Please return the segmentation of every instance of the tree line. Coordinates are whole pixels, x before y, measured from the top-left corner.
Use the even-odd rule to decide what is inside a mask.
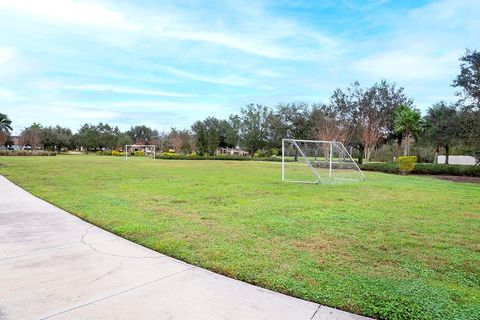
[[[371,161],[373,151],[385,144],[395,145],[394,156],[411,154],[411,146],[414,142],[433,145],[435,150],[435,159],[442,150],[448,155],[452,145],[461,145],[464,151],[480,158],[480,52],[467,50],[461,58],[460,73],[452,85],[460,89],[458,101],[450,103],[441,101],[431,106],[423,117],[415,107],[413,99],[406,94],[404,88],[382,80],[369,87],[363,87],[357,82],[344,89],[336,89],[327,103],[308,104],[303,102],[280,103],[273,107],[260,104],[249,104],[242,108],[238,114],[232,114],[226,119],[211,117],[197,121],[188,129],[172,129],[168,132],[161,132],[143,125],[133,126],[123,133],[118,127],[104,123],[82,125],[75,134],[70,129],[59,126],[45,128],[36,123],[20,132],[20,144],[57,151],[81,147],[87,151],[121,149],[127,144],[155,144],[161,150],[187,154],[195,152],[199,155],[214,155],[218,148],[233,148],[238,146],[249,152],[252,157],[256,155],[266,156],[279,155],[282,138],[339,141],[352,148],[360,161]],[[11,122],[6,115],[0,113],[0,144],[8,144]]]

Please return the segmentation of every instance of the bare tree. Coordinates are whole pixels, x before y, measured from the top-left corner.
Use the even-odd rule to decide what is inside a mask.
[[[0,146],[5,146],[7,142],[10,138],[10,134],[9,131],[4,131],[0,130]]]
[[[169,142],[170,145],[175,152],[176,153],[180,153],[183,144],[183,140],[182,137],[180,133],[177,129],[173,128],[172,128],[170,133],[169,134],[168,138]]]
[[[326,105],[314,104],[311,111],[312,125],[313,136],[318,140],[333,141],[339,141],[343,143],[347,141],[349,134],[350,129],[347,122],[345,118],[335,110],[333,105]]]
[[[23,145],[27,145],[31,146],[32,150],[36,150],[41,146],[43,137],[43,131],[41,125],[37,123],[33,123],[31,126],[23,130],[20,137],[21,138],[21,142]]]

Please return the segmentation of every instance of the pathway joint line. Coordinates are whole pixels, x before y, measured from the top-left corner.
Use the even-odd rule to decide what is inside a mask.
[[[98,299],[64,310],[57,313],[40,318],[39,320],[43,320],[52,318],[69,312],[78,309],[82,308],[86,306],[91,305],[104,300],[135,290],[163,280],[185,272],[195,268],[195,265],[188,268],[157,279],[138,285],[118,292]]]
[[[313,320],[316,315],[321,307],[322,307],[322,305],[318,305],[318,306],[313,314],[310,319],[311,320]]]
[[[48,253],[52,251],[61,250],[82,245],[81,243],[76,243],[68,245],[51,248],[30,252],[24,254],[13,256],[11,256],[0,258],[0,262],[5,260],[18,258],[41,254],[46,253]],[[106,240],[93,243],[91,244],[102,244],[108,242],[117,241],[120,239],[108,239],[110,240]]]

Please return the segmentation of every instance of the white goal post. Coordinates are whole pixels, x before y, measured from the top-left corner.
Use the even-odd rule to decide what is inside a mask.
[[[333,183],[349,181],[363,181],[365,176],[342,143],[337,141],[326,141],[291,139],[282,139],[282,181],[288,182],[309,183]]]
[[[144,151],[144,153],[148,155],[151,154],[153,159],[155,159],[156,153],[156,145],[144,145],[135,144],[131,145],[125,145],[124,153],[125,155],[125,160],[128,160],[128,156],[129,152],[128,153],[128,148],[132,149],[135,148],[144,148],[144,149],[140,151]],[[137,151],[139,150],[134,150]]]

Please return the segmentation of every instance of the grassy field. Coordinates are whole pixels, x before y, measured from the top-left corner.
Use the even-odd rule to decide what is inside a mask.
[[[480,319],[480,184],[462,184],[425,177],[405,176],[366,172],[366,182],[335,185],[288,184],[280,182],[280,163],[260,162],[156,160],[131,158],[127,161],[114,157],[88,156],[59,156],[55,157],[0,157],[0,173],[29,191],[103,228],[163,253],[244,281],[330,306],[382,319]]]

